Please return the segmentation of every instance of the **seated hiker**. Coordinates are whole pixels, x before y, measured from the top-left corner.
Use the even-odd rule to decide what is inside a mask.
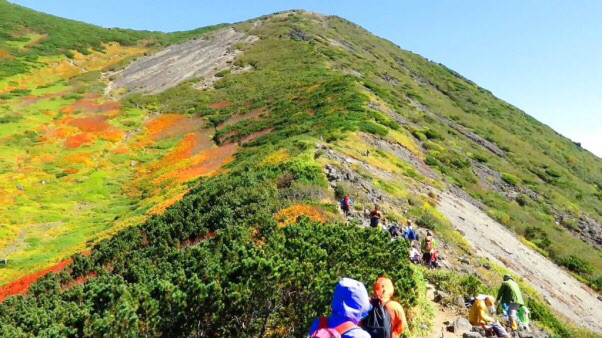
[[[493,330],[497,337],[509,337],[507,332],[502,325],[491,316],[490,315],[488,309],[494,306],[495,301],[493,297],[488,295],[480,295],[471,301],[473,302],[470,308],[468,318],[470,323],[475,326],[481,326],[487,331]]]
[[[372,300],[372,309],[367,316],[362,322],[362,328],[368,332],[372,338],[398,338],[407,328],[407,323],[404,310],[400,303],[392,299],[394,292],[394,287],[392,281],[381,274],[376,280],[373,287],[374,298]]]
[[[373,227],[377,227],[379,226],[380,220],[382,217],[381,213],[378,206],[376,204],[374,208],[370,213],[370,226]]]
[[[367,290],[361,282],[350,278],[341,278],[337,284],[336,284],[331,304],[331,315],[328,317],[321,317],[313,321],[310,330],[310,337],[320,338],[325,337],[360,338],[370,338],[369,334],[357,325],[368,313],[372,308]]]
[[[510,326],[513,330],[517,330],[520,322],[517,316],[517,312],[521,306],[524,306],[524,302],[522,296],[520,288],[518,285],[509,274],[503,276],[503,281],[498,291],[496,300],[501,308],[507,308],[508,315]]]
[[[435,246],[435,241],[430,230],[428,230],[426,236],[422,240],[421,244],[421,248],[423,255],[423,260],[427,267],[431,268],[433,267],[432,256]]]
[[[346,217],[348,216],[350,212],[350,208],[351,208],[353,204],[353,200],[348,197],[350,196],[346,195],[345,195],[343,199],[341,201],[341,209],[343,210],[344,214]]]
[[[416,244],[413,244],[409,251],[410,261],[415,264],[419,264],[422,258],[422,255],[418,249]]]
[[[402,232],[398,224],[394,222],[393,222],[389,228],[388,230],[392,237],[392,238],[396,239],[402,237]]]

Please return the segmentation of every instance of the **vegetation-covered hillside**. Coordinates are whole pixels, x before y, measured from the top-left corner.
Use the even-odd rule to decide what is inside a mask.
[[[9,256],[9,264],[0,268],[0,282],[7,282],[90,246],[89,254],[75,254],[65,270],[47,275],[30,287],[25,295],[10,297],[0,304],[0,331],[5,336],[80,336],[84,335],[151,336],[304,336],[312,318],[327,311],[333,284],[342,276],[354,277],[368,284],[381,272],[391,276],[410,320],[410,336],[424,331],[431,310],[424,300],[422,271],[409,265],[406,244],[374,229],[361,227],[363,210],[378,202],[390,220],[416,219],[460,251],[471,253],[471,247],[437,209],[438,192],[448,189],[483,209],[492,217],[517,233],[525,243],[575,272],[576,276],[599,290],[602,260],[596,236],[602,219],[602,161],[544,125],[452,71],[376,37],[344,19],[299,11],[279,13],[228,26],[253,38],[228,47],[238,52],[233,62],[211,74],[215,81],[207,85],[208,76],[193,76],[156,95],[144,94],[143,88],[105,90],[145,53],[151,55],[158,47],[201,33],[201,39],[212,39],[211,31],[171,34],[109,30],[38,14],[29,17],[26,9],[0,2],[11,18],[0,43],[0,65],[8,70],[0,74],[0,130],[2,210],[8,222],[0,228],[0,252]],[[541,298],[531,292],[528,297],[535,319],[562,337],[573,333],[552,316]],[[346,222],[336,206],[344,193],[353,196],[357,216]],[[475,276],[463,283],[467,295],[481,290]],[[63,27],[90,31],[91,37],[80,40]]]

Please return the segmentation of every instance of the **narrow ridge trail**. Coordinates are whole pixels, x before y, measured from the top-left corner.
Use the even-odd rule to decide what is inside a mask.
[[[447,192],[439,194],[440,199],[437,207],[465,237],[474,247],[477,255],[487,258],[500,265],[507,267],[528,281],[544,298],[555,309],[576,323],[597,332],[602,333],[602,301],[598,298],[597,294],[547,258],[533,250],[524,244],[512,233],[502,225],[492,219],[481,210],[472,204]]]

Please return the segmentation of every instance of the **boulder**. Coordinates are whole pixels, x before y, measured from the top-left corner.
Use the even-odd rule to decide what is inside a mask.
[[[454,298],[454,304],[461,308],[466,307],[466,302],[464,298],[465,297],[459,296],[461,295],[456,295]]]
[[[440,302],[445,299],[448,298],[449,298],[449,294],[443,291],[439,290],[437,290],[434,294],[434,299],[432,299],[436,302]]]
[[[464,338],[479,338],[484,337],[486,336],[479,334],[481,333],[475,332],[464,332],[462,336]]]
[[[484,328],[481,326],[473,326],[471,330],[473,332],[479,333],[482,336],[486,336],[486,332]]]
[[[472,330],[472,326],[468,320],[466,318],[462,317],[457,317],[459,318],[456,318],[451,326],[452,332],[459,334],[466,332],[470,332]]]

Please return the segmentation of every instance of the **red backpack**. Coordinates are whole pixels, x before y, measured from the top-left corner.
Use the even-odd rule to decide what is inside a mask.
[[[343,333],[357,327],[353,322],[349,321],[343,323],[334,328],[328,328],[328,319],[325,317],[319,317],[319,325],[317,329],[311,334],[310,338],[341,338]]]

